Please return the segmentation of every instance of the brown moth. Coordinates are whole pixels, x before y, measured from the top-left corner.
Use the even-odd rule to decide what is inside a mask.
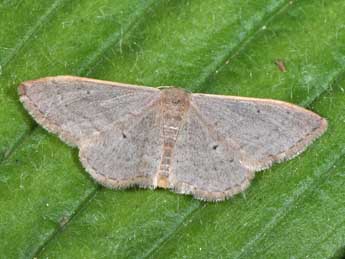
[[[159,89],[69,76],[57,76],[24,82],[19,86],[20,99],[25,107],[37,122],[49,131],[55,133],[64,141],[79,148],[79,154],[81,163],[96,181],[109,188],[126,188],[133,185],[152,188],[158,187],[171,189],[177,193],[192,194],[195,198],[211,201],[223,200],[246,189],[256,172],[270,167],[272,163],[290,159],[302,152],[309,144],[323,133],[327,127],[327,121],[318,115],[301,107],[288,103],[274,100],[203,94],[192,94],[178,88]]]

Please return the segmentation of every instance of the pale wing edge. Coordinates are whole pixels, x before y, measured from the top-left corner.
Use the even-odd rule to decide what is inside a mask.
[[[239,96],[223,95],[205,94],[195,93],[197,94],[192,94],[192,96],[205,96],[213,98],[226,99],[237,101],[243,101],[252,102],[263,103],[281,105],[294,110],[302,112],[306,112],[315,116],[317,116],[325,120],[326,125],[325,126],[325,131],[327,128],[327,121],[316,113],[305,108],[292,103],[287,102],[279,100],[266,98],[245,97]]]
[[[232,197],[237,194],[242,192],[248,188],[254,176],[254,172],[252,172],[252,177],[250,178],[245,178],[245,180],[240,184],[222,191],[216,192],[211,192],[198,188],[193,185],[192,184],[180,181],[177,181],[172,189],[173,191],[177,193],[191,195],[195,198],[199,200],[205,201],[209,201],[214,202],[223,201]]]
[[[191,195],[195,198],[199,200],[206,201],[210,201],[214,202],[223,201],[232,197],[237,194],[242,192],[248,188],[250,184],[250,179],[246,178],[241,184],[230,188],[223,191],[215,192],[210,192],[196,187],[189,183],[183,182],[177,182],[174,187],[169,189],[175,192],[180,194]],[[80,152],[79,157],[83,164],[85,168],[96,182],[108,188],[115,189],[125,189],[134,186],[139,186],[139,187],[155,189],[157,188],[150,177],[140,176],[130,178],[126,179],[117,179],[109,177],[103,174],[99,173],[89,165],[81,153]]]
[[[117,87],[119,86],[125,88],[135,89],[139,91],[149,91],[156,92],[160,91],[160,90],[153,87],[144,86],[132,84],[127,84],[123,83],[104,80],[95,79],[83,77],[74,76],[70,75],[59,75],[57,76],[50,76],[32,80],[25,81],[20,84],[19,89],[19,93],[21,93],[23,85],[28,86],[32,85],[35,83],[43,83],[47,81],[58,80],[72,80],[86,82],[105,85],[108,86],[113,87]]]

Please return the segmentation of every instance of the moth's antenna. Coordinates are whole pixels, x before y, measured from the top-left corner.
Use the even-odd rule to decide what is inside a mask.
[[[156,88],[159,89],[161,89],[159,90],[164,89],[175,88],[175,86],[160,86]]]
[[[183,89],[185,91],[189,93],[193,93],[192,92],[190,89],[191,88],[187,88],[175,86],[160,86],[156,88],[161,90],[163,89],[176,88]]]

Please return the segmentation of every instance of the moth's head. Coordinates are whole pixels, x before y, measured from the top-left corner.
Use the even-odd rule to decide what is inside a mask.
[[[161,88],[161,101],[171,107],[175,107],[178,109],[186,109],[189,107],[190,97],[190,93],[185,90],[181,88],[171,87]]]

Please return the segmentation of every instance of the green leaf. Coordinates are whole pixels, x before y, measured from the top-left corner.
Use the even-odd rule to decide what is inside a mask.
[[[0,249],[3,258],[133,258],[313,258],[340,257],[344,255],[345,233],[344,215],[345,211],[345,77],[345,2],[340,0],[325,1],[311,0],[306,1],[260,0],[256,1],[226,0],[146,0],[103,0],[93,1],[37,0],[0,1]],[[155,86],[164,85],[177,85],[196,92],[273,98],[288,101],[305,106],[326,118],[329,123],[329,130],[305,152],[296,158],[259,173],[247,191],[224,202],[208,203],[164,190],[108,190],[96,185],[81,166],[76,149],[72,149],[34,123],[18,101],[17,86],[22,81],[57,74],[70,74],[123,82]],[[281,72],[275,63],[283,59],[287,72]]]

